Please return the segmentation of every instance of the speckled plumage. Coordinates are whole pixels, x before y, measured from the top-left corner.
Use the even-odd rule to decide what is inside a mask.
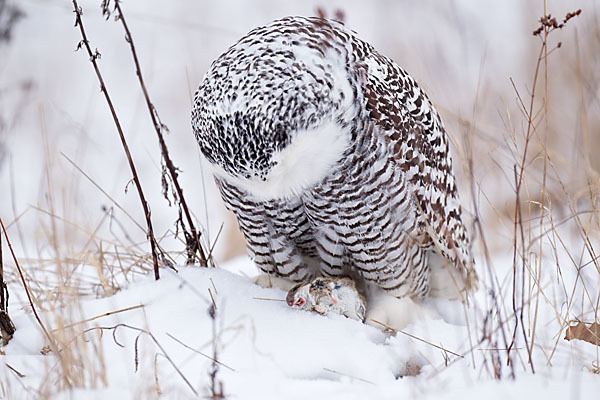
[[[319,275],[361,277],[395,296],[425,296],[430,289],[428,259],[430,253],[439,251],[468,286],[472,278],[467,233],[462,220],[446,135],[439,116],[427,96],[406,72],[338,22],[316,18],[288,17],[252,31],[214,61],[195,95],[192,117],[192,126],[202,152],[215,169],[215,178],[227,207],[233,211],[246,238],[250,255],[262,271],[298,282],[306,282]]]

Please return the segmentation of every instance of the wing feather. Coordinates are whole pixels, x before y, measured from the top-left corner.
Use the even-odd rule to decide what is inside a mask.
[[[419,230],[422,234],[421,245],[436,250],[462,273],[461,275],[474,284],[476,279],[469,254],[469,238],[462,217],[461,209],[452,168],[452,164],[447,137],[440,117],[428,97],[408,74],[391,60],[372,49],[357,64],[357,68],[362,69],[361,87],[368,116],[378,129],[373,130],[374,134],[381,135],[389,147],[391,153],[412,187],[419,217]]]

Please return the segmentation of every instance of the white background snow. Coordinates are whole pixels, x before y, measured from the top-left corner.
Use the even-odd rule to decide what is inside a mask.
[[[515,380],[509,379],[511,368],[502,365],[503,380],[493,379],[490,349],[481,340],[486,313],[490,308],[490,277],[481,250],[476,250],[483,285],[466,311],[461,304],[441,301],[427,303],[440,317],[417,322],[403,330],[430,343],[424,343],[401,333],[394,336],[343,317],[328,318],[288,308],[283,291],[256,287],[246,278],[258,272],[244,253],[232,217],[226,213],[209,175],[205,175],[189,121],[193,93],[212,60],[250,29],[286,15],[314,15],[318,5],[332,15],[337,8],[344,10],[347,25],[381,52],[393,58],[419,81],[441,112],[456,148],[455,167],[467,213],[471,208],[461,143],[466,119],[495,146],[482,157],[476,173],[484,222],[489,222],[490,247],[504,316],[511,313],[512,221],[500,223],[494,215],[514,203],[511,153],[498,133],[512,114],[518,132],[524,128],[509,76],[527,96],[540,41],[531,35],[543,10],[543,1],[373,1],[155,1],[129,0],[122,3],[133,35],[151,98],[171,133],[166,139],[174,160],[181,169],[181,183],[209,247],[215,242],[216,270],[179,266],[178,274],[164,267],[160,282],[140,272],[141,266],[127,274],[99,276],[95,265],[100,241],[104,251],[112,251],[114,243],[125,243],[133,254],[148,253],[143,233],[87,180],[62,155],[68,156],[139,223],[144,221],[133,185],[125,192],[130,176],[115,129],[86,54],[74,51],[80,39],[70,1],[26,0],[17,3],[27,15],[14,29],[12,42],[0,45],[0,207],[0,213],[36,298],[45,324],[50,331],[74,323],[61,338],[71,347],[72,365],[65,367],[55,353],[40,354],[47,341],[34,318],[4,240],[4,266],[11,296],[9,310],[18,331],[0,356],[0,398],[158,398],[189,398],[209,395],[212,348],[216,345],[220,364],[216,377],[228,399],[316,399],[417,398],[505,399],[510,398],[580,399],[597,397],[600,375],[590,372],[598,366],[599,348],[586,342],[564,340],[562,312],[572,308],[571,316],[593,321],[593,300],[598,298],[600,276],[572,226],[562,226],[563,245],[552,235],[545,241],[543,287],[537,318],[532,374],[522,340],[517,341],[513,355]],[[83,1],[84,23],[92,45],[101,52],[100,66],[122,123],[152,209],[154,225],[166,250],[182,251],[183,245],[172,237],[176,212],[161,196],[159,151],[120,24],[102,19],[98,0]],[[576,8],[584,9],[581,18],[557,34],[565,47],[574,49],[599,23],[597,1],[548,1],[548,9],[558,17]],[[599,86],[588,85],[585,89],[561,92],[563,101],[575,104],[583,97],[589,104],[590,122],[599,120]],[[571,139],[564,139],[568,183],[584,180]],[[557,106],[553,112],[567,128],[577,126],[577,117]],[[124,326],[101,334],[93,327],[113,327],[120,323],[149,332],[157,339]],[[209,317],[210,289],[217,307],[215,321]],[[135,306],[140,307],[79,324],[83,320]],[[531,330],[535,308],[527,306],[526,325]],[[64,368],[69,368],[77,384],[65,384]],[[407,365],[421,367],[419,376],[407,376]],[[565,69],[554,69],[556,75],[576,68],[564,58]],[[193,391],[165,356],[169,357],[192,387]],[[442,351],[433,343],[461,356]]]

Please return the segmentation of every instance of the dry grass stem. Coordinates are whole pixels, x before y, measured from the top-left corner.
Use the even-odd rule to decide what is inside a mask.
[[[159,280],[158,251],[151,220],[151,213],[144,195],[138,175],[120,123],[99,68],[97,61],[100,57],[98,50],[92,51],[83,25],[82,18],[83,13],[76,0],[73,0],[73,5],[76,16],[75,27],[79,27],[82,38],[78,45],[77,49],[85,48],[92,64],[101,87],[101,91],[103,94],[111,112],[112,117],[118,132],[122,145],[127,157],[128,162],[144,213],[148,229],[147,236],[150,243],[153,261],[155,279]]]
[[[252,297],[252,299],[257,300],[273,301],[282,302],[286,302],[286,300],[284,299],[265,298],[261,297]]]
[[[4,280],[3,260],[2,245],[2,232],[0,232],[0,337],[2,345],[5,346],[11,339],[16,329],[8,313],[8,301],[9,295],[8,288]]]
[[[48,332],[38,313],[32,297],[27,283],[23,274],[23,272],[20,266],[5,228],[2,218],[0,218],[0,225],[4,234],[6,241],[14,261],[16,267],[20,277],[31,308],[36,320],[49,342],[51,346],[55,346],[55,342],[54,339]]]
[[[125,33],[125,39],[129,45],[134,62],[139,83],[142,90],[149,113],[158,138],[161,151],[162,158],[169,173],[170,181],[175,188],[174,199],[185,215],[189,230],[189,232],[180,216],[178,222],[182,227],[186,241],[187,263],[192,265],[197,256],[201,266],[207,267],[207,259],[200,243],[198,230],[195,227],[182,190],[178,180],[178,169],[173,163],[170,157],[164,138],[163,132],[168,132],[167,126],[162,123],[159,117],[155,106],[151,101],[145,84],[133,38],[128,26],[119,0],[114,0],[114,9],[116,13],[115,19],[121,22]],[[102,3],[102,11],[106,18],[110,18],[111,11],[109,10],[110,0],[104,0]],[[168,200],[168,184],[165,178],[165,172],[163,169],[163,194]]]
[[[176,364],[171,358],[163,347],[153,334],[149,331],[144,329],[121,323],[113,326],[102,327],[102,326],[86,329],[83,333],[94,331],[111,331],[112,333],[114,342],[121,347],[125,347],[120,343],[118,342],[115,335],[118,328],[124,328],[139,332],[139,334],[144,334],[151,338],[155,345],[160,349],[161,353],[168,361],[177,373],[194,394],[194,395],[199,396],[198,392],[195,389]],[[138,340],[136,337],[136,342]],[[137,349],[136,354],[137,356]]]
[[[328,368],[325,368],[324,366],[323,370],[332,373],[349,378],[353,380],[357,380],[361,382],[373,385],[375,385],[375,383],[370,381],[347,374]]]
[[[392,327],[382,322],[375,320],[371,319],[371,321],[384,327],[392,331],[399,333],[401,333],[414,339],[422,342],[439,349],[445,352],[456,356],[460,358],[464,358],[464,356],[449,350],[418,337],[409,333],[403,331]]]
[[[212,292],[210,288],[208,288],[208,292],[210,296],[211,301],[214,308],[216,310],[217,308]]]
[[[89,322],[105,317],[113,315],[120,313],[137,309],[144,307],[146,306],[142,304],[133,306],[113,311],[108,312],[80,321],[69,324],[64,326],[59,329],[66,329]],[[53,332],[58,330],[58,328],[52,330]]]
[[[191,347],[167,332],[166,335],[184,347],[196,353],[201,355],[206,358],[212,361],[217,363],[222,366],[232,371],[233,373],[236,370],[229,366],[218,360],[217,360],[210,356],[198,350]]]

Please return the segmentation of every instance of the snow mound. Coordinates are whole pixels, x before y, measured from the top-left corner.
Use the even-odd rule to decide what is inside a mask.
[[[216,347],[218,362],[215,382],[222,383],[225,396],[238,399],[290,399],[307,397],[337,399],[390,398],[406,396],[480,398],[502,398],[529,393],[557,398],[561,392],[567,398],[596,384],[594,375],[574,370],[554,368],[551,373],[575,377],[568,386],[550,378],[550,368],[541,374],[520,373],[516,381],[500,385],[483,373],[478,349],[471,355],[467,327],[459,317],[463,312],[460,303],[438,301],[429,303],[445,318],[419,321],[393,337],[378,329],[341,316],[326,317],[288,307],[284,300],[286,293],[278,289],[263,289],[236,272],[253,270],[252,262],[244,257],[217,270],[181,267],[178,273],[164,269],[160,281],[145,278],[109,298],[82,300],[76,322],[103,316],[77,325],[76,335],[85,335],[86,343],[101,349],[99,358],[84,365],[82,388],[62,391],[64,398],[104,398],[108,395],[126,397],[156,397],[159,392],[169,398],[184,398],[208,395],[214,363],[211,358]],[[61,361],[55,354],[39,355],[45,339],[30,315],[23,311],[14,315],[18,333],[7,347],[0,376],[12,393],[24,398],[38,396],[34,388],[43,387],[43,379],[51,380]],[[61,311],[44,314],[49,326]],[[216,309],[214,320],[210,315],[213,299]],[[131,310],[102,315],[137,306]],[[14,369],[26,376],[19,378]],[[106,328],[100,336],[98,327]]]

